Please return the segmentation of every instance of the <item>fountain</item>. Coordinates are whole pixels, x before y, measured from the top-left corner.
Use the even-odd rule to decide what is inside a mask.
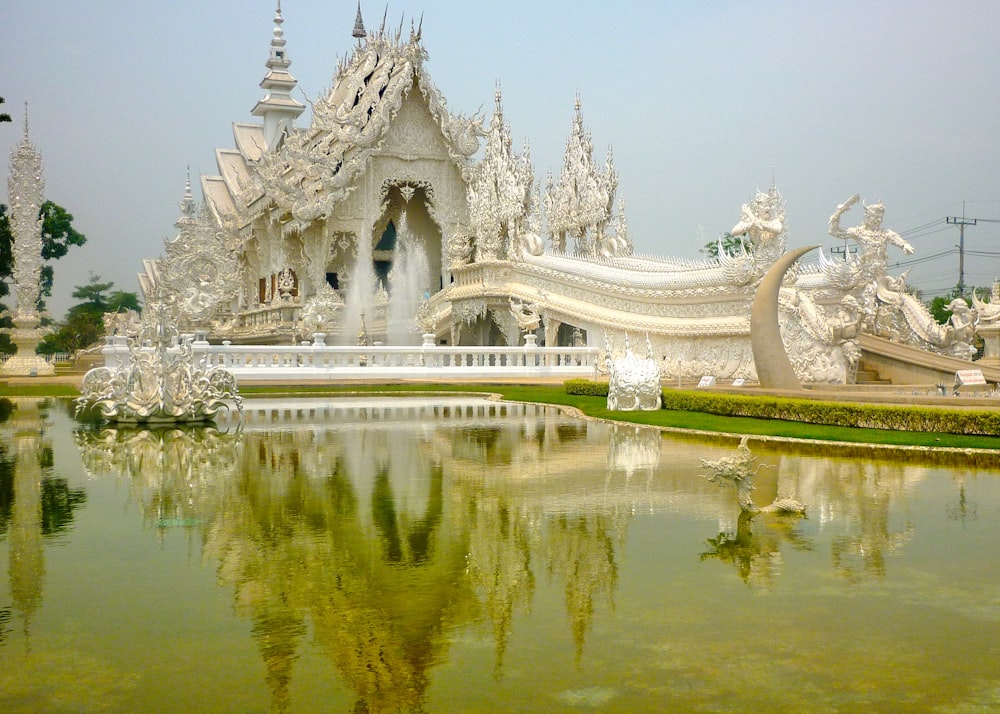
[[[398,345],[412,344],[416,328],[415,317],[424,298],[429,297],[430,283],[430,271],[426,254],[422,241],[410,229],[404,212],[400,219],[397,235],[395,260],[390,275],[391,291],[388,304],[387,337],[389,344]]]
[[[42,315],[38,308],[42,254],[42,219],[39,214],[44,198],[44,184],[41,157],[29,140],[27,112],[26,111],[22,141],[12,150],[8,183],[10,200],[14,286],[18,304],[11,316],[15,327],[6,329],[18,351],[3,365],[2,374],[17,376],[54,375],[54,367],[36,352],[37,345],[48,331],[40,326]]]
[[[347,345],[354,343],[354,338],[362,328],[365,313],[371,316],[375,314],[374,306],[376,301],[375,276],[372,265],[371,247],[363,241],[359,243],[359,253],[356,258],[353,271],[346,288],[347,292],[344,302],[341,336],[342,342]],[[364,254],[364,249],[367,245],[367,254]]]

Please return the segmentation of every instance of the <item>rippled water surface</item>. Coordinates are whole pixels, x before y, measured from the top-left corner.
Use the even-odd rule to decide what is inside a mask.
[[[807,517],[740,516],[734,492],[707,482],[699,461],[734,454],[735,443],[678,440],[649,430],[573,419],[540,407],[505,405],[461,397],[248,402],[244,427],[143,430],[76,424],[61,402],[0,404],[0,500],[0,712],[265,711],[588,712],[641,711],[988,712],[1000,710],[1000,467],[821,457],[749,444],[762,465],[754,498],[763,505],[784,494],[809,504]]]

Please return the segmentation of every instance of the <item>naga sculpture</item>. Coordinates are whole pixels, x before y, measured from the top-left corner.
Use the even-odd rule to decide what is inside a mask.
[[[807,506],[791,498],[779,498],[769,505],[762,508],[753,503],[751,495],[754,489],[753,476],[767,464],[755,464],[756,458],[748,447],[749,435],[743,435],[738,445],[736,454],[714,461],[701,459],[702,468],[712,470],[711,475],[704,477],[710,482],[719,484],[720,486],[733,485],[736,489],[738,503],[742,513],[768,513],[801,515],[805,514]]]
[[[661,367],[653,354],[650,342],[647,335],[647,358],[639,358],[634,354],[629,345],[628,335],[625,334],[625,356],[618,359],[611,359],[611,350],[610,345],[606,348],[609,364],[609,382],[607,402],[607,409],[612,411],[657,410],[662,406]]]
[[[995,280],[991,291],[990,302],[983,301],[977,294],[975,290],[972,291],[972,304],[980,323],[985,324],[1000,323],[1000,280]]]
[[[947,325],[938,324],[922,302],[907,291],[906,279],[907,272],[896,278],[884,275],[877,280],[875,291],[878,307],[878,314],[875,327],[877,333],[899,342],[943,354],[964,359],[971,359],[976,350],[973,344],[977,322],[977,313],[962,299],[958,297],[945,307],[953,313]]]
[[[297,331],[300,336],[307,339],[318,333],[325,333],[334,328],[337,323],[336,320],[345,303],[336,290],[324,283],[318,292],[309,299],[303,308]]]

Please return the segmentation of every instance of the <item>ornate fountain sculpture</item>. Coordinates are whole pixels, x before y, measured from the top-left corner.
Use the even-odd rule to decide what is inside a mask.
[[[782,514],[804,515],[807,506],[791,498],[778,498],[771,504],[762,508],[753,503],[751,495],[754,489],[753,476],[767,464],[755,464],[756,458],[751,452],[748,446],[749,436],[745,435],[741,438],[736,454],[714,461],[701,459],[702,468],[710,469],[713,473],[705,478],[709,481],[724,486],[731,483],[736,489],[738,502],[742,512],[751,514],[760,512]]]
[[[659,363],[654,356],[648,334],[647,338],[647,356],[643,358],[638,357],[632,352],[626,332],[624,348],[626,354],[621,358],[612,360],[610,343],[605,334],[607,345],[606,349],[609,366],[609,385],[607,401],[607,410],[655,410],[660,408],[662,404],[661,372]]]
[[[27,113],[22,141],[12,150],[8,186],[10,199],[14,286],[18,305],[11,315],[15,327],[6,329],[18,351],[3,365],[2,372],[8,375],[33,376],[54,374],[54,367],[34,350],[47,332],[40,324],[43,315],[38,309],[42,260],[42,219],[39,214],[44,198],[44,184],[41,157],[29,139]]]
[[[114,368],[105,366],[92,369],[85,374],[81,387],[81,395],[76,402],[78,414],[95,408],[105,420],[123,423],[167,423],[202,422],[210,420],[223,408],[230,409],[232,404],[242,412],[242,403],[233,373],[223,367],[209,367],[196,363],[190,338],[180,340],[169,308],[163,301],[147,304],[145,325],[139,337],[127,339],[129,359],[121,362]]]

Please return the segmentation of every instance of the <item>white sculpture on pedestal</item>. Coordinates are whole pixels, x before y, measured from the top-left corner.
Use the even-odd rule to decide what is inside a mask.
[[[984,302],[973,290],[972,299],[973,307],[978,315],[979,323],[977,330],[984,343],[984,348],[982,360],[983,364],[996,365],[1000,364],[1000,279],[995,279],[991,291],[990,302]]]
[[[646,358],[637,357],[632,350],[626,333],[624,347],[624,356],[617,359],[610,358],[612,350],[606,334],[607,352],[609,363],[609,377],[607,407],[611,411],[656,410],[662,406],[662,396],[661,373],[659,362],[654,356],[648,336],[646,341],[647,351]]]
[[[528,149],[514,151],[498,88],[488,130],[479,117],[452,113],[429,76],[420,26],[366,33],[358,18],[347,58],[340,62],[331,89],[314,102],[310,127],[294,124],[305,108],[289,96],[295,86],[278,9],[263,97],[252,111],[260,120],[233,123],[234,148],[217,150],[218,176],[202,176],[201,187],[217,235],[224,235],[238,288],[227,298],[218,295],[196,271],[187,271],[188,285],[172,287],[190,313],[207,312],[183,327],[208,329],[215,340],[276,345],[321,328],[333,344],[353,344],[364,314],[366,338],[396,344],[416,338],[415,321],[426,343],[492,345],[515,342],[519,323],[510,311],[510,300],[537,295],[538,339],[546,348],[568,344],[573,334],[648,335],[652,354],[667,377],[755,380],[758,373],[750,343],[750,308],[760,280],[787,250],[790,239],[783,198],[774,185],[743,204],[731,233],[747,238],[742,247],[710,261],[634,255],[612,155],[596,162],[578,97],[560,171],[538,188]],[[883,204],[866,205],[864,220],[856,227],[841,228],[841,219],[861,199],[856,194],[836,208],[829,220],[831,236],[857,244],[859,255],[835,261],[821,252],[818,265],[800,264],[788,269],[781,289],[779,317],[781,336],[798,379],[803,383],[850,382],[858,360],[858,329],[875,332],[876,315],[906,322],[903,310],[876,299],[876,281],[886,275],[888,244],[912,253],[912,246],[883,225]],[[156,261],[147,261],[143,290],[156,285]],[[182,260],[167,257],[160,273],[182,274]],[[969,326],[952,324],[956,339]]]
[[[219,410],[234,406],[241,411],[242,403],[233,373],[221,367],[206,367],[195,362],[191,340],[178,340],[177,330],[170,321],[171,310],[161,302],[146,306],[146,314],[156,316],[155,332],[145,334],[147,345],[139,346],[139,339],[127,340],[129,357],[114,368],[105,366],[92,369],[85,374],[80,389],[81,395],[76,401],[78,414],[95,408],[103,419],[114,422],[155,424],[160,423],[199,422],[211,420]]]

